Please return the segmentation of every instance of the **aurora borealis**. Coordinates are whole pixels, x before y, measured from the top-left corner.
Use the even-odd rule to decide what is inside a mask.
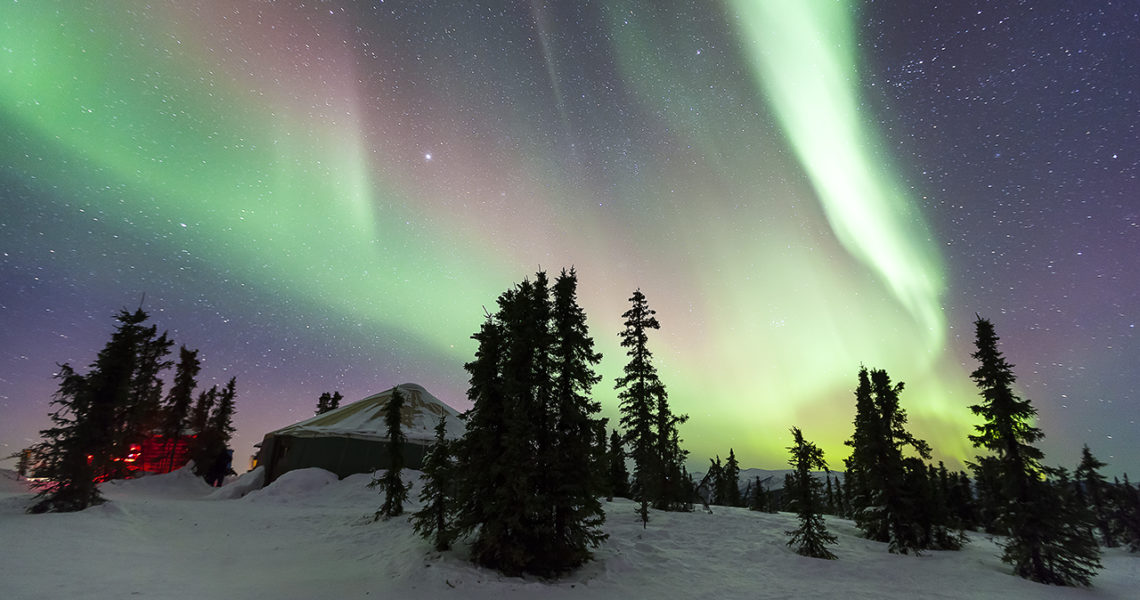
[[[839,466],[854,410],[852,393],[859,364],[885,369],[907,385],[902,397],[913,430],[954,466],[967,455],[974,389],[969,377],[974,312],[993,320],[1025,394],[1038,407],[1049,462],[1070,465],[1084,442],[1114,470],[1127,470],[1140,443],[1136,424],[1140,232],[1138,199],[1140,79],[1131,65],[1140,44],[1136,6],[1109,2],[1094,8],[956,4],[938,9],[829,2],[292,2],[5,2],[0,19],[0,454],[29,445],[46,424],[56,362],[87,366],[108,336],[114,311],[144,301],[155,323],[205,358],[201,384],[238,377],[237,456],[245,456],[265,432],[310,415],[321,391],[339,390],[350,400],[414,380],[462,411],[473,334],[499,293],[536,270],[575,266],[592,334],[604,356],[595,398],[615,418],[614,379],[625,362],[616,337],[632,289],[641,287],[663,326],[650,342],[674,407],[691,416],[681,432],[696,467],[733,447],[745,466],[782,468],[790,425],[798,425]]]

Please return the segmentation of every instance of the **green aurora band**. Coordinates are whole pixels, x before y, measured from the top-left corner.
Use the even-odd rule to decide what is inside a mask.
[[[270,304],[288,321],[326,313],[342,343],[416,352],[428,358],[415,380],[461,382],[482,312],[505,287],[538,269],[576,265],[592,333],[605,357],[595,394],[613,423],[617,413],[612,383],[626,361],[616,336],[629,293],[641,286],[663,325],[651,343],[675,408],[692,416],[681,431],[696,467],[732,446],[747,465],[774,468],[784,464],[787,427],[797,424],[839,464],[853,416],[853,388],[860,363],[885,369],[908,385],[903,397],[914,430],[952,463],[965,455],[972,387],[959,362],[944,351],[948,331],[939,304],[942,271],[925,227],[880,155],[875,137],[860,114],[850,11],[834,3],[768,3],[732,2],[758,89],[732,72],[686,70],[683,59],[697,50],[667,33],[686,21],[682,13],[628,18],[637,3],[601,8],[613,40],[610,52],[633,113],[660,144],[628,139],[621,150],[638,168],[603,185],[536,126],[545,117],[565,131],[572,119],[557,80],[572,69],[551,33],[543,29],[536,76],[559,90],[549,105],[522,97],[514,106],[468,107],[484,72],[464,64],[437,64],[448,76],[421,83],[426,105],[456,103],[453,126],[411,122],[413,107],[384,99],[363,84],[362,66],[334,34],[349,26],[332,16],[303,24],[282,8],[266,6],[264,18],[315,32],[308,55],[292,57],[209,40],[208,31],[232,26],[252,47],[274,35],[249,23],[200,23],[180,6],[135,13],[130,2],[103,2],[92,8],[44,2],[8,3],[0,12],[0,125],[17,132],[25,147],[0,149],[6,169],[57,191],[49,196],[77,223],[97,219],[113,235],[155,237],[158,248],[140,267],[158,271],[170,255],[188,255],[193,268],[216,280],[207,291],[237,295],[245,318],[257,319]],[[437,129],[439,155],[428,165],[411,129]],[[622,118],[597,114],[596,129],[622,131]],[[77,270],[112,269],[95,252]],[[766,122],[756,98],[766,98],[779,125]],[[496,135],[520,141],[517,148],[495,148]],[[798,161],[780,154],[781,131]],[[485,115],[473,125],[457,115]]]

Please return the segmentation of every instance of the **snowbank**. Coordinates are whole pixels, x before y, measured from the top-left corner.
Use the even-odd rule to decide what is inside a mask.
[[[264,486],[265,476],[265,472],[264,467],[259,466],[254,469],[245,473],[208,495],[206,499],[215,500],[230,500],[243,497],[252,492],[260,489]]]
[[[133,479],[113,480],[101,485],[99,490],[110,499],[126,496],[140,496],[179,499],[201,498],[213,490],[202,478],[193,473],[193,461],[178,470],[162,474],[147,474]]]
[[[828,518],[828,527],[839,537],[836,562],[804,558],[787,549],[785,531],[796,527],[795,515],[758,513],[736,508],[713,507],[713,513],[653,513],[644,530],[629,499],[604,503],[608,540],[595,551],[595,560],[557,581],[505,577],[469,564],[463,547],[439,554],[412,532],[408,519],[371,520],[383,500],[379,489],[366,487],[374,475],[355,475],[338,481],[332,473],[318,469],[296,470],[235,502],[207,502],[203,499],[247,484],[244,478],[210,494],[177,473],[115,484],[113,502],[77,513],[28,516],[14,504],[0,503],[0,579],[0,598],[7,600],[75,598],[217,598],[282,600],[339,597],[422,599],[518,600],[539,598],[687,600],[693,598],[816,598],[904,600],[919,598],[1085,599],[1132,599],[1140,585],[1140,558],[1118,549],[1107,551],[1092,590],[1045,586],[1014,577],[998,557],[1000,548],[985,535],[971,535],[972,543],[960,552],[930,552],[921,557],[890,555],[883,544],[862,539],[851,521]],[[410,513],[418,508],[414,489],[407,507]]]
[[[261,489],[250,492],[245,498],[249,501],[271,503],[289,503],[303,500],[314,495],[330,484],[339,481],[337,475],[329,471],[315,467],[290,471],[275,480],[272,484]]]

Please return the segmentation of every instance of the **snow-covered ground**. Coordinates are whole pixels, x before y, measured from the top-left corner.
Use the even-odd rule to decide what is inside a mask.
[[[642,529],[629,500],[606,503],[608,540],[596,551],[596,560],[559,581],[507,578],[465,562],[463,548],[441,555],[414,534],[406,519],[373,522],[371,516],[382,501],[377,490],[365,488],[372,477],[360,474],[339,481],[330,472],[308,469],[289,473],[270,486],[253,491],[249,475],[217,491],[184,472],[110,484],[103,489],[110,502],[76,514],[25,515],[31,493],[7,471],[0,472],[0,599],[172,599],[449,598],[509,600],[515,598],[713,599],[772,598],[912,599],[916,598],[1089,599],[1135,599],[1140,585],[1140,556],[1113,549],[1103,556],[1104,568],[1091,590],[1043,586],[1017,578],[997,559],[998,547],[984,536],[976,535],[963,552],[933,552],[921,557],[890,555],[883,544],[862,540],[851,522],[832,518],[827,523],[841,541],[834,549],[840,560],[824,561],[797,556],[786,547],[784,531],[795,526],[794,516],[715,507],[713,513],[652,513],[649,529]]]

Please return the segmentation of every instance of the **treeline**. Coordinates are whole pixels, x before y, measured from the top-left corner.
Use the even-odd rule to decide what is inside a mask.
[[[423,508],[413,516],[415,529],[442,551],[459,537],[469,537],[473,561],[511,575],[527,573],[553,577],[588,561],[592,549],[604,540],[601,497],[628,496],[638,502],[637,514],[646,525],[651,510],[690,510],[694,485],[684,466],[686,456],[677,427],[688,418],[671,410],[667,392],[654,367],[647,333],[660,327],[642,292],[634,292],[619,336],[630,360],[614,384],[620,399],[620,429],[610,429],[590,391],[602,379],[594,370],[600,359],[578,301],[576,272],[563,270],[551,285],[546,273],[541,271],[498,296],[496,313],[490,314],[473,338],[479,343],[474,360],[466,364],[473,408],[463,415],[467,432],[459,441],[445,441],[441,422],[435,443],[424,462]],[[405,485],[396,478],[384,477],[385,503]],[[393,516],[383,508],[377,516]],[[627,471],[627,458],[633,466],[632,475]],[[400,434],[390,427],[391,439]]]
[[[508,574],[558,575],[583,563],[605,536],[600,529],[605,517],[597,498],[629,495],[644,525],[649,522],[650,510],[691,510],[694,502],[796,512],[801,526],[787,533],[795,551],[820,558],[835,558],[822,514],[851,518],[866,538],[885,542],[892,553],[958,549],[967,541],[964,531],[975,529],[1006,535],[1002,558],[1020,576],[1051,584],[1088,585],[1099,566],[1099,543],[1140,548],[1140,497],[1130,482],[1109,484],[1097,470],[1104,466],[1086,450],[1074,478],[1064,469],[1040,466],[1041,452],[1032,445],[1044,435],[1030,424],[1035,410],[1012,392],[1015,376],[1001,355],[991,323],[978,317],[974,378],[983,400],[970,408],[985,421],[970,439],[983,453],[969,464],[973,476],[930,463],[931,447],[906,430],[907,416],[899,401],[904,388],[881,369],[859,369],[855,396],[856,416],[843,478],[832,477],[822,451],[792,427],[791,471],[780,490],[759,478],[741,485],[739,464],[731,448],[726,463],[716,456],[699,485],[688,474],[678,428],[688,417],[673,412],[648,347],[648,332],[660,327],[641,290],[633,292],[619,337],[629,360],[615,384],[620,400],[620,427],[609,431],[589,393],[600,380],[593,369],[600,361],[576,298],[577,276],[564,270],[551,287],[544,271],[501,294],[497,309],[473,336],[479,346],[473,361],[465,365],[470,377],[466,435],[457,441],[444,441],[442,425],[424,465],[423,509],[412,517],[417,531],[442,551],[460,537],[469,537],[473,561]],[[391,490],[405,489],[397,480]]]
[[[1002,559],[1021,577],[1047,584],[1088,586],[1100,567],[1100,545],[1111,547],[1127,544],[1132,551],[1140,550],[1140,495],[1127,479],[1109,484],[1099,469],[1105,466],[1085,447],[1073,476],[1066,468],[1040,465],[1043,454],[1035,445],[1045,434],[1031,423],[1037,410],[1013,392],[1016,376],[998,348],[998,338],[990,321],[977,317],[974,354],[979,366],[970,374],[979,389],[981,402],[969,408],[984,421],[968,439],[984,453],[968,464],[973,476],[949,472],[942,463],[930,465],[930,445],[906,431],[907,416],[899,401],[904,384],[892,382],[886,371],[861,368],[856,389],[856,417],[842,486],[827,473],[823,483],[804,469],[827,469],[821,453],[795,430],[791,464],[795,470],[783,487],[783,507],[798,512],[802,527],[790,533],[789,544],[802,554],[823,558],[835,558],[825,547],[834,541],[818,518],[822,512],[851,518],[866,538],[887,543],[891,553],[917,553],[927,549],[958,550],[966,541],[965,530],[980,530],[1004,536]],[[761,488],[757,485],[756,507],[772,508],[772,500],[759,501]]]
[[[117,325],[109,340],[83,375],[69,364],[61,364],[55,378],[60,382],[52,400],[51,427],[41,431],[42,441],[31,449],[34,474],[46,480],[29,512],[77,511],[103,501],[97,483],[130,475],[139,447],[145,439],[161,436],[172,461],[179,439],[188,439],[188,454],[195,462],[196,473],[203,476],[225,450],[234,431],[232,420],[235,411],[236,379],[232,378],[222,389],[214,386],[195,395],[201,364],[197,351],[180,346],[177,364],[169,358],[174,341],[164,331],[160,336],[155,325],[147,325],[148,314],[140,308],[133,312],[123,310],[116,315]],[[173,385],[164,395],[162,374],[174,367]]]

